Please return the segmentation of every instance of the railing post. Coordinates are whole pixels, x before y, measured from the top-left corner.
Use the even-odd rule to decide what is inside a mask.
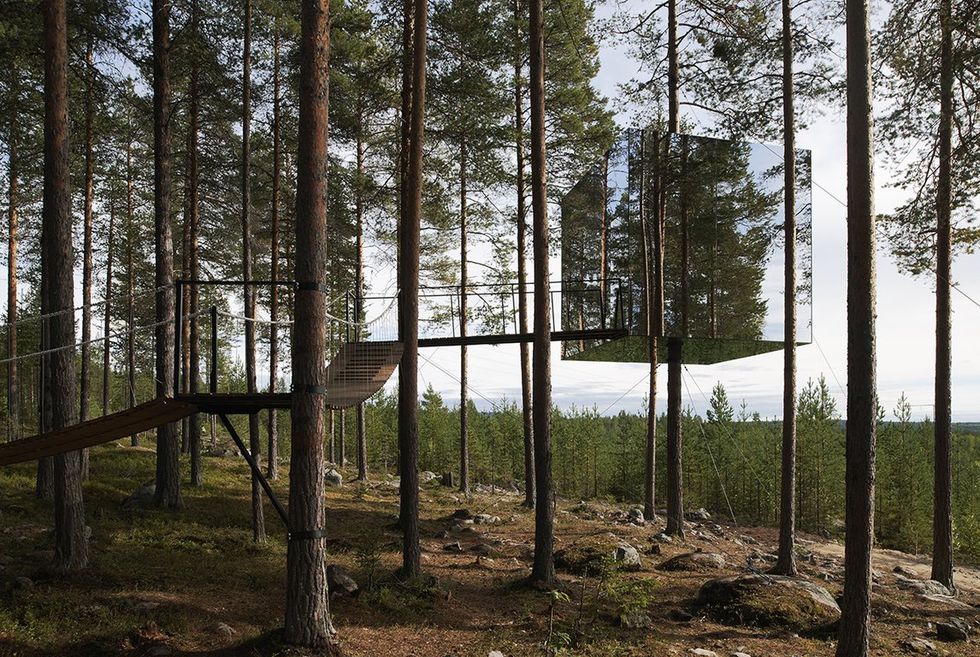
[[[182,355],[183,311],[183,280],[174,281],[176,299],[175,304],[175,322],[174,355],[173,394],[175,398],[179,396],[180,390]]]
[[[213,305],[210,309],[211,333],[211,361],[209,387],[210,394],[216,394],[218,385],[218,364],[217,360],[218,352],[218,337],[217,314],[217,306]]]

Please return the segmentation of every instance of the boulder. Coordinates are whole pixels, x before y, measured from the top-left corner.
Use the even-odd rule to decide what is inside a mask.
[[[330,468],[324,475],[325,484],[330,487],[340,488],[343,484],[343,477],[341,473],[334,468]]]
[[[724,556],[718,553],[706,552],[690,552],[675,556],[661,563],[657,568],[664,571],[673,571],[702,572],[712,570],[716,570],[726,567],[726,562]]]
[[[908,590],[918,594],[950,596],[954,593],[940,582],[933,580],[928,580],[910,579],[899,575],[896,579],[898,587],[904,590]]]
[[[707,649],[699,648],[693,648],[688,650],[688,654],[693,655],[697,657],[718,657],[717,653],[713,651]]]
[[[627,543],[620,543],[615,549],[613,556],[614,560],[624,569],[635,570],[642,567],[642,561],[638,550]]]
[[[968,640],[971,628],[970,624],[961,618],[951,618],[944,621],[937,622],[936,626],[937,636],[940,640],[951,642],[964,641]]]
[[[152,505],[155,492],[155,482],[148,482],[135,491],[122,502],[122,508],[128,510],[133,510],[141,508],[146,508]]]
[[[440,477],[433,472],[429,471],[424,471],[419,473],[419,480],[420,484],[424,484],[432,481]]]
[[[700,589],[696,603],[711,618],[721,623],[762,627],[781,627],[805,634],[821,634],[830,631],[840,618],[841,611],[833,596],[823,587],[808,581],[788,577],[758,574],[750,574],[709,580]]]
[[[500,518],[489,514],[485,514],[481,513],[473,516],[473,520],[474,524],[500,524]]]
[[[652,540],[658,543],[671,543],[673,540],[671,536],[663,532],[660,532],[652,537]]]
[[[463,549],[459,541],[454,542],[450,543],[443,546],[443,551],[454,553],[462,553]]]
[[[903,565],[896,565],[893,570],[894,573],[903,577],[907,579],[918,579],[919,577],[918,573],[911,568],[907,566]]]
[[[923,638],[913,638],[908,640],[903,640],[899,642],[899,647],[913,654],[926,655],[938,655],[936,645],[932,642]]]
[[[340,565],[332,564],[327,567],[328,590],[331,598],[340,597],[356,597],[359,593],[359,587],[355,580]]]
[[[632,507],[628,512],[627,517],[628,521],[637,524],[641,525],[645,524],[646,520],[644,516],[643,509],[639,507]]]
[[[705,508],[700,508],[695,511],[687,513],[686,516],[688,520],[703,522],[707,521],[711,519],[711,515]]]
[[[494,547],[487,543],[478,543],[470,548],[470,552],[471,552],[480,556],[488,556],[494,552]]]
[[[654,625],[653,621],[647,612],[635,610],[624,613],[620,615],[620,625],[625,628],[634,629],[651,629]]]
[[[212,633],[218,637],[227,638],[233,638],[237,633],[237,631],[229,625],[223,622],[220,622],[210,628]]]

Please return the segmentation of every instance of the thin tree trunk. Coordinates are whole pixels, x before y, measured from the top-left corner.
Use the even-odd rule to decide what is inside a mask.
[[[241,213],[242,241],[242,267],[243,277],[246,282],[243,292],[246,319],[245,324],[245,351],[247,392],[254,395],[257,391],[256,368],[256,290],[247,282],[252,280],[252,245],[250,171],[251,167],[250,148],[251,104],[251,52],[252,0],[244,0],[244,19],[242,93]],[[266,536],[262,500],[262,490],[257,476],[253,472],[251,479],[253,541],[264,542]],[[258,413],[251,413],[248,418],[249,434],[249,448],[255,461],[260,463],[261,441]]]
[[[643,174],[641,178],[641,199],[640,208],[644,250],[645,300],[647,316],[647,346],[649,353],[648,402],[646,432],[644,486],[644,516],[648,521],[656,518],[656,458],[657,424],[656,405],[659,338],[662,332],[662,310],[657,302],[660,288],[658,261],[659,240],[657,236],[660,230],[659,195],[660,174],[659,151],[660,147],[659,136],[655,134],[652,149],[653,198],[651,202],[646,193],[646,133],[641,131],[641,165]],[[649,224],[651,213],[655,223],[652,229]]]
[[[953,589],[952,480],[951,451],[951,335],[952,329],[951,306],[951,213],[952,193],[951,176],[952,158],[953,88],[954,80],[953,63],[952,13],[951,0],[940,0],[941,57],[940,82],[939,164],[936,205],[937,220],[936,305],[936,338],[934,472],[932,579],[939,581],[948,587]]]
[[[274,283],[279,277],[279,222],[281,187],[282,148],[281,139],[281,69],[280,56],[281,40],[278,19],[274,19],[273,36],[273,118],[272,122],[273,144],[273,168],[271,210],[271,237],[270,241],[271,261],[270,278]],[[279,292],[278,285],[272,284],[270,292],[270,393],[276,392],[278,374],[279,340],[277,321],[279,317]],[[267,475],[270,480],[278,480],[278,433],[277,410],[268,409],[268,433]]]
[[[190,248],[191,232],[190,199],[191,195],[190,166],[185,168],[184,193],[184,212],[181,239],[181,260],[180,277],[185,280],[190,279]],[[190,392],[189,381],[190,359],[190,320],[182,317],[177,330],[181,332],[181,348],[179,372],[174,374],[179,378],[180,393],[186,394]],[[181,423],[181,454],[190,454],[190,427],[189,418],[182,418]],[[184,314],[188,312],[190,305],[189,290],[187,286],[182,289],[185,296]],[[187,151],[190,152],[190,136],[188,133],[187,146]]]
[[[426,75],[427,0],[404,0],[406,30],[411,30],[411,50],[404,63],[411,66],[411,103],[410,128],[407,142],[409,147],[400,230],[400,268],[401,306],[399,310],[399,334],[404,346],[399,376],[400,522],[403,533],[403,575],[413,579],[421,574],[421,554],[419,536],[418,460],[418,310],[424,123],[424,110]]]
[[[782,0],[782,40],[783,74],[782,79],[784,138],[784,317],[784,362],[781,485],[778,557],[774,572],[788,576],[797,576],[795,555],[796,431],[796,328],[797,324],[796,303],[796,213],[795,196],[796,172],[792,18],[790,0]]]
[[[338,435],[338,455],[340,467],[343,467],[347,465],[345,440],[346,436],[346,413],[345,409],[340,409],[339,412]]]
[[[134,201],[133,197],[134,185],[132,163],[132,136],[131,131],[127,136],[126,154],[127,180],[126,236],[127,318],[127,367],[129,408],[133,408],[137,404],[136,387],[135,344],[135,277],[133,243],[135,238],[134,215]],[[133,447],[139,446],[140,435],[136,433],[131,436],[131,443]]]
[[[460,179],[459,184],[460,206],[460,287],[459,310],[460,336],[465,340],[467,333],[467,287],[468,283],[467,250],[467,173],[466,146],[464,139],[460,146]],[[468,411],[468,355],[467,348],[464,343],[460,348],[460,406],[459,410],[460,428],[460,480],[459,485],[461,493],[469,493],[469,443],[468,428],[469,424]]]
[[[847,160],[848,288],[847,292],[848,346],[846,429],[846,489],[844,583],[842,609],[836,657],[866,657],[869,651],[871,608],[871,557],[874,513],[876,416],[875,246],[873,116],[868,5],[866,0],[850,0],[846,7],[847,95]]]
[[[190,190],[189,210],[191,231],[189,243],[190,253],[190,278],[195,281],[200,279],[199,247],[200,221],[199,164],[199,99],[200,95],[199,82],[199,66],[197,58],[193,58],[191,68],[189,117],[190,123],[190,146],[188,155],[189,165]],[[193,284],[190,288],[190,332],[189,336],[190,368],[188,385],[191,393],[199,393],[201,360],[200,347],[200,324],[196,315],[200,309],[200,287]],[[192,486],[203,486],[201,449],[202,419],[200,414],[194,414],[189,419],[188,425],[190,449],[190,478]],[[199,36],[200,8],[198,0],[192,0],[192,35],[196,43]]]
[[[92,40],[90,35],[86,48],[86,80],[84,100],[85,124],[85,163],[84,186],[83,231],[82,305],[80,383],[80,406],[79,421],[86,421],[89,417],[91,389],[91,342],[93,271],[93,255],[92,251],[94,184],[93,124],[94,114],[93,89],[95,81],[94,56]],[[82,451],[81,461],[82,475],[83,480],[88,478],[88,449]]]
[[[7,255],[7,359],[7,404],[9,421],[8,440],[17,440],[20,436],[20,410],[18,386],[17,352],[18,281],[17,262],[18,235],[19,179],[19,165],[16,99],[10,104],[10,119],[8,129],[8,232]],[[12,97],[16,97],[16,92],[11,92]]]
[[[355,292],[357,301],[355,321],[360,322],[364,319],[361,309],[361,300],[365,294],[364,275],[364,182],[366,174],[365,169],[364,119],[363,96],[359,91],[357,101],[356,169],[358,174],[355,188],[356,239],[355,250]],[[364,402],[359,402],[356,408],[356,429],[358,481],[367,481],[367,465],[366,420]],[[357,326],[357,339],[363,339],[362,328]]]
[[[514,78],[515,92],[515,122],[517,217],[518,310],[521,334],[529,333],[529,316],[526,290],[528,285],[526,254],[527,217],[525,179],[524,120],[523,98],[524,94],[522,81],[523,61],[520,24],[521,14],[520,0],[514,0],[515,44]],[[527,343],[521,341],[520,348],[525,490],[524,506],[534,508],[536,498],[533,423],[531,384],[530,350]]]
[[[531,156],[534,280],[533,393],[535,462],[537,493],[535,512],[535,540],[534,559],[530,581],[537,587],[552,587],[555,581],[553,552],[554,538],[554,517],[552,471],[551,421],[551,375],[550,342],[551,336],[549,250],[549,230],[547,212],[547,178],[546,171],[544,5],[543,0],[530,0],[530,26],[529,35],[530,57],[531,141]]]
[[[77,400],[75,393],[75,333],[73,309],[73,239],[70,203],[70,192],[67,57],[67,20],[64,0],[46,0],[42,3],[45,63],[44,172],[41,251],[43,288],[41,314],[58,313],[49,318],[49,340],[52,348],[67,347],[48,355],[46,362],[51,421],[50,430],[64,428],[77,422]],[[88,562],[88,547],[84,532],[85,524],[81,472],[81,453],[76,451],[56,455],[54,459],[54,522],[55,526],[54,571],[63,574],[73,574],[85,568]]]
[[[299,144],[297,174],[296,212],[296,243],[295,276],[299,283],[295,296],[292,363],[295,391],[292,395],[289,523],[291,532],[317,532],[293,537],[288,543],[285,640],[290,643],[313,647],[332,646],[335,632],[330,618],[323,531],[324,527],[324,461],[323,457],[324,403],[318,391],[325,378],[327,299],[326,295],[328,231],[327,209],[329,74],[329,0],[303,0],[301,7],[299,98]]]
[[[156,321],[161,323],[156,328],[156,394],[161,397],[173,394],[175,335],[174,331],[173,246],[170,217],[171,155],[170,135],[171,131],[170,32],[170,0],[152,0],[154,119],[154,191],[155,253]],[[176,434],[176,425],[173,423],[157,428],[155,505],[174,510],[182,506],[179,470],[179,446]]]
[[[112,292],[113,263],[115,230],[115,195],[111,194],[109,201],[109,216],[108,235],[106,255],[106,277],[104,293],[103,324],[103,341],[102,416],[109,415],[110,401],[111,359],[111,344],[109,336],[111,332]]]

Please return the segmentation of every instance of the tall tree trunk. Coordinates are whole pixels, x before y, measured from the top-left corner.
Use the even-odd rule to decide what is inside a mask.
[[[180,278],[187,281],[190,277],[190,264],[191,216],[190,204],[191,190],[190,169],[188,165],[185,169],[184,183],[183,222],[181,238],[181,257]],[[180,367],[177,374],[181,394],[186,394],[190,392],[189,381],[190,359],[190,319],[182,317],[177,329],[181,334],[181,342]],[[181,421],[181,454],[190,454],[190,433],[189,418],[184,417]],[[183,290],[184,298],[184,314],[189,312],[190,303],[188,286],[184,286]],[[188,134],[186,145],[188,154],[190,150],[190,134]]]
[[[247,282],[252,280],[252,243],[250,178],[251,172],[250,143],[251,108],[251,52],[252,0],[244,0],[244,19],[242,93],[241,217],[242,237],[242,273],[246,283],[243,290],[246,319],[245,324],[245,351],[247,392],[254,395],[257,391],[256,368],[256,289]],[[253,541],[260,542],[265,541],[265,530],[261,487],[257,476],[253,472],[251,479]],[[249,448],[255,461],[260,462],[261,439],[258,413],[251,413],[248,418],[249,434]]]
[[[774,570],[778,575],[797,576],[795,556],[796,429],[796,332],[797,324],[796,301],[796,213],[795,196],[796,174],[794,85],[793,74],[793,42],[791,8],[791,0],[781,0],[782,12],[782,48],[783,70],[782,81],[784,137],[784,298],[784,359],[781,488],[778,559]]]
[[[158,397],[170,396],[174,393],[175,305],[173,282],[173,246],[170,216],[171,156],[170,5],[170,0],[152,0],[154,132],[154,194],[156,321],[161,323],[156,328],[156,392]],[[182,506],[179,471],[179,445],[177,439],[176,424],[172,423],[157,428],[155,505],[174,510]]]
[[[554,518],[552,470],[551,423],[551,343],[549,248],[549,230],[547,212],[547,177],[546,173],[544,5],[543,0],[530,0],[530,26],[529,33],[530,55],[531,157],[534,278],[533,391],[535,463],[537,494],[535,510],[535,545],[533,566],[530,580],[536,587],[551,587],[555,580],[553,553],[554,537]]]
[[[343,467],[347,465],[345,440],[346,436],[346,413],[345,409],[339,409],[338,436],[338,458],[340,466]]]
[[[365,294],[364,275],[364,198],[365,160],[363,95],[359,90],[357,100],[356,171],[357,169],[357,179],[355,191],[356,238],[355,251],[355,292],[357,301],[355,321],[361,322],[364,318],[361,308],[361,300]],[[356,409],[356,428],[358,481],[367,481],[367,466],[366,419],[364,402],[359,402]],[[357,339],[363,339],[362,328],[357,327]]]
[[[421,555],[419,537],[418,462],[418,317],[419,271],[423,167],[424,113],[426,73],[427,0],[404,0],[406,30],[411,30],[411,51],[404,63],[411,66],[411,89],[402,91],[411,95],[410,129],[407,141],[409,147],[400,230],[400,271],[401,305],[399,311],[399,334],[404,346],[399,376],[400,522],[403,533],[403,575],[413,579],[421,574]]]
[[[43,289],[41,314],[58,313],[49,318],[49,340],[52,348],[62,348],[47,357],[47,378],[52,431],[77,423],[77,399],[75,395],[75,333],[73,309],[73,238],[70,204],[70,192],[67,57],[67,20],[64,0],[46,0],[42,3],[45,60],[44,73],[44,170],[41,250]],[[76,573],[86,567],[88,560],[88,547],[84,532],[85,524],[81,474],[81,453],[76,451],[56,455],[54,459],[54,516],[55,526],[54,571],[64,574]]]
[[[127,369],[129,409],[137,404],[136,387],[135,342],[135,282],[134,251],[133,247],[135,238],[134,213],[134,184],[132,162],[132,135],[131,128],[127,136],[126,155],[127,198],[126,217],[126,262],[127,296]],[[131,443],[133,447],[139,446],[139,433],[134,433],[131,437]]]
[[[836,656],[841,657],[867,657],[869,649],[871,606],[871,556],[874,518],[876,415],[875,246],[873,116],[868,5],[866,0],[848,0],[846,9],[847,129],[848,286],[847,295],[848,347],[846,429],[846,464],[844,590]]]
[[[459,310],[460,336],[465,340],[467,333],[467,287],[468,283],[467,250],[467,167],[465,138],[460,144],[460,179],[459,184],[460,206],[460,287]],[[468,358],[467,348],[464,343],[460,349],[460,405],[459,409],[460,429],[460,480],[459,485],[461,493],[469,493],[469,444],[468,428],[469,424],[468,411]]]
[[[110,401],[111,359],[111,342],[109,337],[111,330],[112,293],[115,227],[115,195],[111,194],[109,201],[109,219],[106,258],[106,277],[104,293],[103,324],[103,338],[102,416],[109,415]]]
[[[82,308],[80,382],[80,408],[79,421],[86,421],[89,417],[91,389],[91,341],[93,272],[93,219],[94,183],[93,125],[94,115],[93,89],[95,82],[94,53],[91,35],[89,36],[86,48],[86,75],[84,108],[85,116],[85,163],[84,186],[83,229]],[[87,480],[89,465],[88,450],[84,449],[81,458],[82,477]]]
[[[16,92],[11,92],[10,117],[8,129],[8,211],[7,273],[7,359],[7,404],[9,423],[7,440],[17,440],[20,436],[20,409],[18,388],[17,341],[18,289],[17,255],[18,243],[19,172],[19,135],[17,131]]]
[[[662,331],[662,309],[658,301],[661,282],[659,275],[659,234],[661,227],[659,207],[660,161],[660,138],[655,133],[652,148],[653,200],[646,192],[646,133],[641,131],[641,200],[640,207],[644,249],[645,301],[647,316],[647,346],[649,353],[648,402],[646,430],[644,485],[644,516],[648,521],[656,517],[656,456],[657,426],[656,403],[657,395],[658,341]],[[655,224],[650,226],[651,213]]]
[[[522,14],[520,0],[514,0],[515,46],[514,75],[515,97],[515,144],[516,150],[517,234],[518,308],[520,332],[526,335],[529,331],[529,316],[526,290],[528,282],[527,277],[526,241],[527,221],[525,178],[524,119],[523,99],[524,93],[522,78],[523,68],[523,52],[520,26]],[[535,505],[536,494],[534,456],[534,443],[531,390],[530,350],[527,343],[521,341],[520,348],[525,489],[525,506],[531,508]]]
[[[198,58],[193,58],[191,69],[189,118],[190,124],[190,146],[188,156],[190,187],[189,211],[190,221],[190,278],[195,281],[200,279],[199,247],[200,222],[199,163],[199,100],[200,96],[199,81],[200,76]],[[189,347],[190,355],[189,388],[191,393],[199,393],[201,360],[200,347],[200,324],[196,315],[200,309],[200,287],[193,284],[190,288],[190,322]],[[203,480],[201,450],[202,418],[200,414],[194,414],[189,419],[188,425],[190,448],[190,477],[192,486],[202,486]],[[200,9],[198,0],[193,0],[191,21],[192,35],[196,44],[199,37]]]
[[[324,647],[332,644],[335,632],[330,618],[326,568],[326,548],[322,534],[324,522],[324,461],[323,457],[324,403],[319,391],[325,380],[327,289],[327,230],[329,67],[329,0],[303,0],[301,6],[299,117],[299,140],[296,204],[296,236],[295,277],[300,283],[295,294],[292,363],[295,390],[292,396],[289,504],[289,523],[291,532],[314,532],[290,537],[287,554],[287,588],[284,635],[287,642],[312,647]]]
[[[281,65],[280,58],[281,38],[277,17],[273,27],[273,116],[272,125],[273,147],[273,167],[271,209],[271,234],[270,241],[271,261],[270,278],[274,283],[279,277],[279,221],[281,186],[282,148],[281,139]],[[272,284],[270,294],[270,393],[276,392],[278,374],[279,340],[277,320],[279,316],[279,292],[278,285]],[[278,433],[277,410],[268,409],[268,433],[267,478],[274,480],[278,479]]]
[[[953,589],[952,498],[951,435],[951,335],[952,329],[951,306],[951,214],[952,192],[951,178],[952,156],[953,90],[954,78],[953,67],[952,0],[940,0],[941,57],[940,82],[939,164],[936,205],[937,220],[936,305],[936,338],[934,472],[932,578]]]

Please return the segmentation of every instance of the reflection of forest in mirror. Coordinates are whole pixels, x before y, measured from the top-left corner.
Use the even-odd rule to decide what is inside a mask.
[[[765,145],[672,134],[669,142],[650,131],[626,130],[604,159],[564,197],[561,204],[563,296],[562,328],[627,328],[631,337],[604,344],[591,340],[564,344],[563,357],[619,361],[646,361],[647,328],[645,282],[648,273],[657,291],[655,250],[658,209],[662,208],[663,335],[685,338],[685,362],[716,362],[782,348],[783,325],[783,169],[781,153]],[[811,208],[809,151],[797,151],[797,341],[809,342],[811,333]]]

